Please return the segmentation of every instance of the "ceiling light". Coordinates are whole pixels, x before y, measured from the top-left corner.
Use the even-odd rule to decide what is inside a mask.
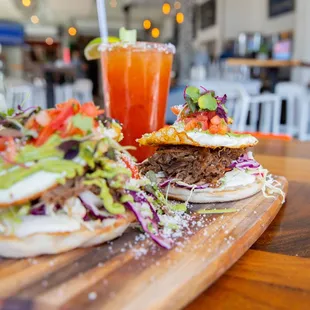
[[[180,12],[176,14],[176,20],[178,24],[182,24],[184,20],[184,14]]]
[[[152,37],[154,38],[158,38],[160,34],[160,30],[157,28],[153,28],[151,32]]]
[[[162,7],[162,12],[166,15],[168,15],[170,13],[171,9],[171,7],[169,3],[164,3]]]
[[[53,38],[49,37],[47,37],[45,41],[47,45],[52,45],[54,41]]]
[[[152,25],[150,20],[147,19],[143,21],[143,25],[144,29],[146,29],[147,30],[151,28],[151,24]]]
[[[68,30],[68,34],[71,36],[75,36],[77,33],[77,29],[74,27],[70,27]]]
[[[32,17],[31,15],[31,19],[30,17],[32,23],[34,24],[38,24],[39,22],[39,20],[38,16],[34,15]]]
[[[22,0],[22,2],[23,6],[28,7],[31,5],[31,0]]]
[[[181,8],[181,4],[180,1],[175,1],[174,6],[175,9],[177,10]]]

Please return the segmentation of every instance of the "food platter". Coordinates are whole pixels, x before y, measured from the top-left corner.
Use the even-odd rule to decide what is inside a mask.
[[[188,226],[176,240],[174,247],[170,250],[160,248],[143,234],[136,230],[130,230],[121,237],[109,243],[91,248],[74,250],[54,256],[43,256],[19,260],[5,259],[0,260],[0,281],[1,309],[126,309],[179,309],[192,300],[215,281],[244,254],[266,229],[282,206],[282,197],[278,195],[272,198],[265,198],[261,191],[257,194],[244,200],[226,203],[194,205],[184,220],[184,227]],[[197,214],[197,209],[216,209],[235,209],[237,212],[218,214]],[[287,180],[280,176],[274,178],[281,184],[281,188],[286,194],[288,186]]]

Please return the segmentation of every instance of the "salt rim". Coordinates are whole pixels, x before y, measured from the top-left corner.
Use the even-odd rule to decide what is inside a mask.
[[[109,50],[109,51],[116,47],[128,48],[130,46],[135,48],[130,51],[135,52],[142,52],[150,50],[155,50],[169,54],[175,54],[176,50],[175,46],[171,43],[161,43],[151,42],[137,41],[139,42],[131,43],[118,42],[112,43],[101,43],[98,48],[99,51],[104,51]]]

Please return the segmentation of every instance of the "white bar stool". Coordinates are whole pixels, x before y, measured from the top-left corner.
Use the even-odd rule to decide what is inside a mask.
[[[84,102],[89,102],[93,101],[93,97],[92,93],[93,85],[92,81],[89,79],[78,79],[73,85],[73,97],[78,100],[79,100],[81,104],[86,103]]]
[[[280,115],[280,109],[278,108],[281,103],[281,99],[278,95],[269,93],[264,93],[257,96],[252,96],[250,99],[250,120],[249,131],[255,132],[257,130],[257,126],[259,114],[259,105],[261,105],[261,114],[259,122],[259,131],[263,133],[279,133]],[[279,114],[275,115],[276,111]]]
[[[280,96],[281,100],[286,100],[286,123],[284,126],[280,126],[280,119],[282,107],[281,101],[278,105],[274,110],[274,118],[278,120],[279,126],[276,133],[280,133],[281,130],[288,134],[293,136],[298,135],[299,139],[306,140],[307,136],[309,117],[308,104],[309,106],[309,97],[307,93],[307,88],[303,86],[293,82],[281,82],[276,85],[275,90],[276,94]]]
[[[17,86],[9,86],[7,89],[6,99],[8,108],[12,108],[17,109],[18,105],[22,105],[24,109],[33,106],[34,106],[33,97],[33,90],[31,85],[19,85]]]
[[[5,112],[7,111],[7,107],[5,97],[1,92],[0,95],[0,112]]]

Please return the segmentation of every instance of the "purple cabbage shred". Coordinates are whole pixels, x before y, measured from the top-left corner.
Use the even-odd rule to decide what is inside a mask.
[[[166,249],[170,249],[172,246],[172,241],[161,234],[159,230],[158,223],[151,218],[143,214],[141,208],[141,203],[136,203],[127,202],[126,201],[125,206],[134,213],[137,219],[141,225],[143,229],[157,244]]]

